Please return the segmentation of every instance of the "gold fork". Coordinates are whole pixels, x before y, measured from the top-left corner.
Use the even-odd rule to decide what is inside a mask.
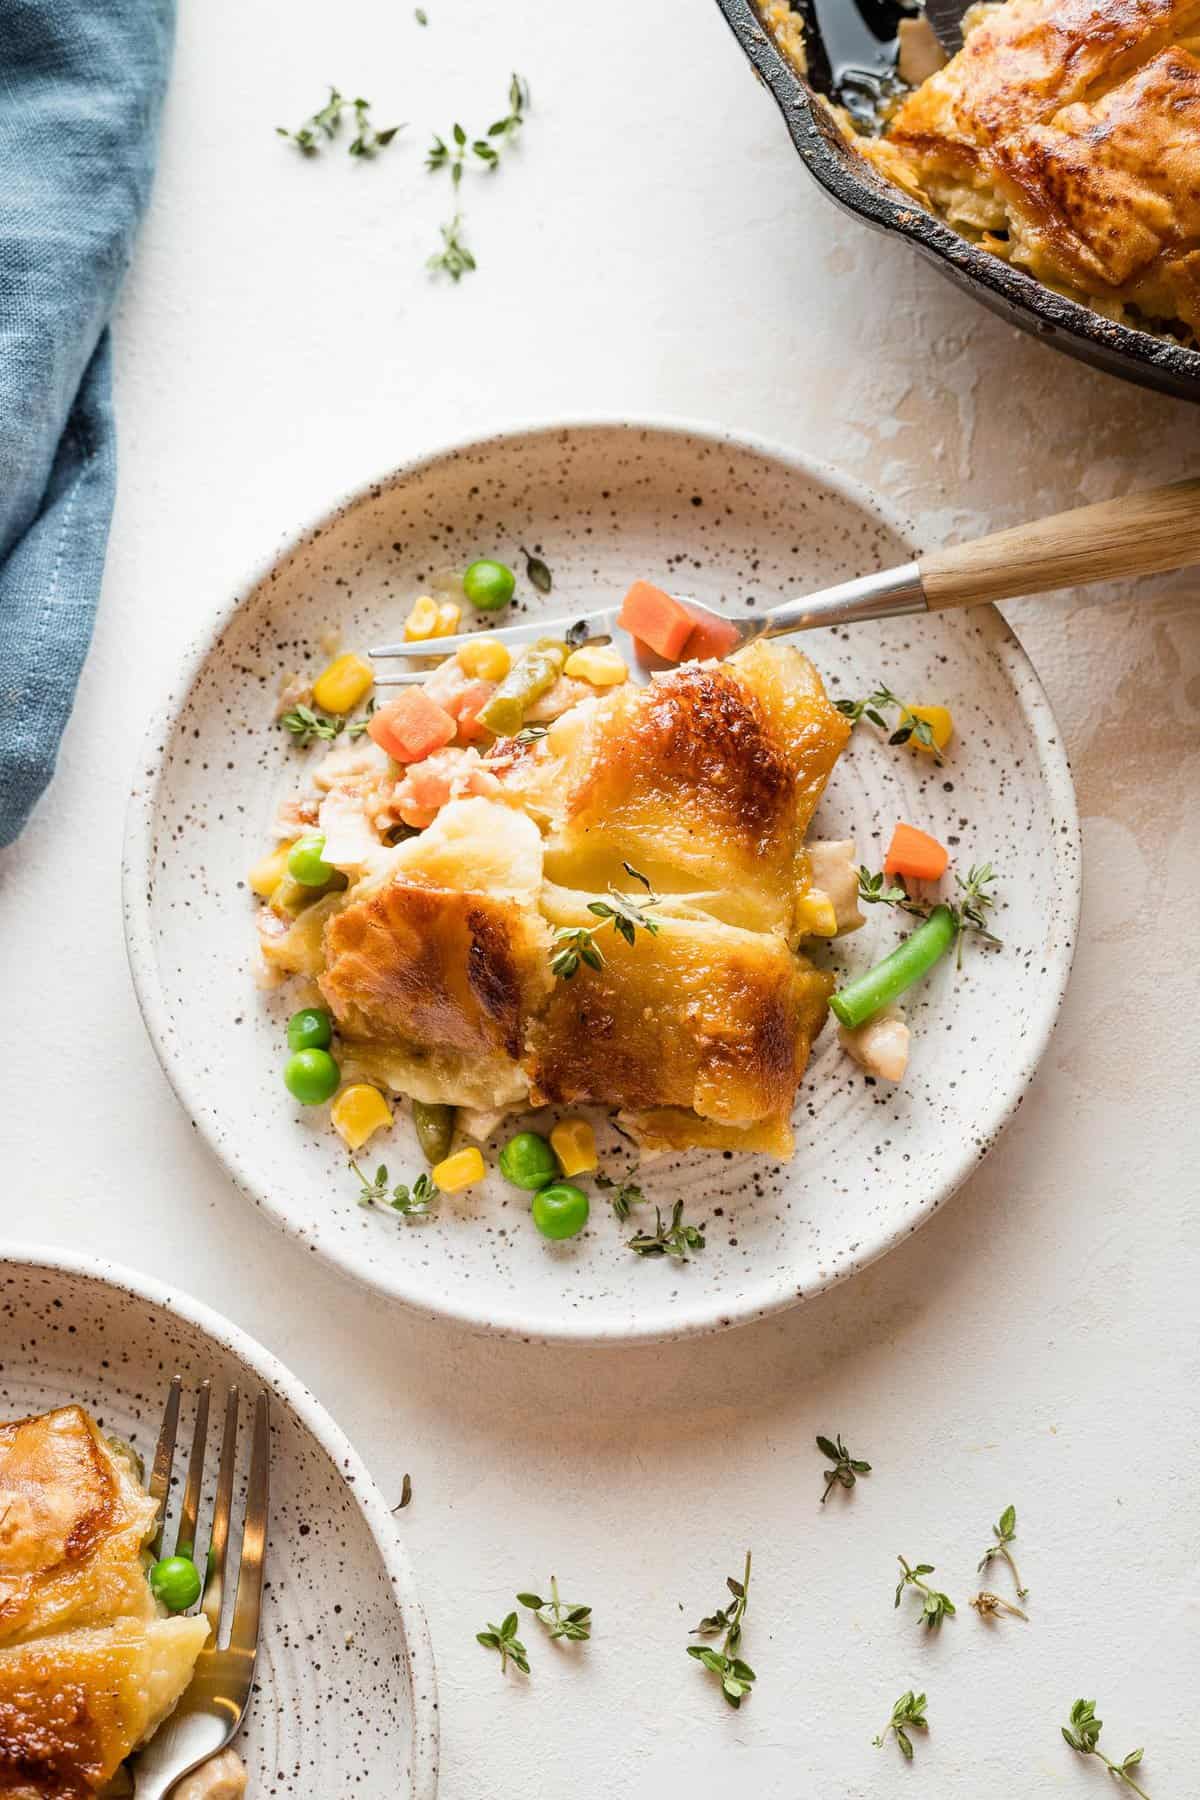
[[[209,1638],[197,1661],[192,1680],[174,1711],[130,1764],[138,1800],[162,1800],[182,1777],[221,1751],[239,1730],[252,1689],[259,1636],[269,1495],[270,1430],[268,1396],[260,1391],[255,1402],[251,1459],[239,1558],[229,1577],[237,1583],[229,1631],[224,1645],[220,1641],[236,1463],[240,1396],[236,1387],[230,1387],[226,1399],[218,1475],[201,1608],[209,1624]],[[194,1429],[174,1553],[196,1559],[197,1533],[208,1431],[211,1389],[207,1379],[199,1387]],[[159,1526],[151,1549],[156,1559],[162,1554],[167,1502],[179,1418],[183,1381],[178,1375],[171,1381],[148,1490],[159,1505]]]

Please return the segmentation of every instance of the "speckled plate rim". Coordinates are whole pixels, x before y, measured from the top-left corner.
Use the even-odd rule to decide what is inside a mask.
[[[408,1554],[386,1500],[356,1450],[319,1401],[275,1355],[211,1307],[150,1277],[103,1258],[70,1254],[58,1248],[0,1241],[0,1273],[11,1268],[62,1274],[91,1281],[132,1296],[180,1318],[253,1369],[317,1442],[363,1517],[381,1557],[404,1628],[413,1712],[412,1800],[435,1800],[438,1785],[439,1739],[436,1670],[427,1622],[418,1595]]]
[[[309,1242],[280,1197],[254,1180],[234,1142],[219,1131],[218,1121],[190,1067],[174,1045],[155,957],[150,898],[157,799],[174,718],[236,615],[276,567],[329,529],[349,511],[443,462],[518,439],[599,430],[698,438],[714,449],[730,448],[761,456],[821,484],[889,528],[915,555],[920,554],[910,520],[836,466],[755,433],[679,416],[625,418],[585,414],[563,419],[518,421],[475,436],[461,437],[415,455],[382,476],[358,485],[254,568],[209,629],[195,638],[166,697],[151,718],[130,790],[123,845],[122,882],[126,948],[137,1000],[161,1066],[195,1128],[236,1185],[296,1241]],[[854,1275],[914,1233],[965,1182],[1019,1107],[1051,1037],[1069,981],[1077,937],[1082,891],[1080,824],[1070,767],[1049,698],[1024,648],[994,605],[971,610],[989,634],[988,648],[1004,670],[1031,729],[1041,782],[1064,830],[1056,840],[1059,896],[1067,937],[1049,974],[1020,1057],[1000,1091],[986,1128],[986,1148],[964,1144],[930,1194],[896,1223],[858,1241],[851,1265],[824,1270],[800,1292],[789,1272],[776,1270],[726,1304],[718,1297],[702,1297],[693,1311],[644,1327],[623,1322],[607,1328],[566,1316],[552,1329],[531,1326],[518,1312],[490,1305],[486,1314],[447,1304],[433,1305],[417,1286],[383,1285],[365,1275],[351,1257],[322,1241],[317,1253],[351,1280],[424,1313],[488,1334],[542,1343],[610,1344],[670,1341],[729,1328],[780,1312]]]

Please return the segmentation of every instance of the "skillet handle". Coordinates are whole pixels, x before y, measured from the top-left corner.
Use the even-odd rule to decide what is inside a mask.
[[[1098,581],[1165,572],[1200,562],[1200,479],[1190,479],[1054,515],[922,556],[918,567],[930,610],[1000,600]]]

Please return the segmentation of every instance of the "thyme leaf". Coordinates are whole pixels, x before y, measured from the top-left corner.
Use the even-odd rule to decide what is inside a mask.
[[[543,559],[528,550],[522,545],[521,550],[526,562],[526,576],[532,586],[541,594],[548,594],[552,591],[553,581],[551,571]]]
[[[1128,1771],[1140,1765],[1144,1752],[1140,1747],[1126,1755],[1120,1764],[1114,1763],[1097,1747],[1103,1721],[1095,1718],[1095,1700],[1076,1699],[1071,1709],[1069,1726],[1062,1727],[1062,1736],[1069,1746],[1081,1754],[1097,1756],[1115,1778],[1138,1794],[1144,1800],[1149,1798]]]
[[[1015,1507],[1008,1505],[1002,1513],[999,1522],[992,1527],[996,1542],[986,1548],[978,1564],[978,1571],[982,1573],[995,1558],[1000,1558],[1006,1562],[1013,1576],[1018,1600],[1026,1598],[1029,1591],[1021,1582],[1020,1574],[1009,1546],[1015,1541],[1016,1529]]]
[[[825,1472],[825,1488],[820,1501],[824,1505],[833,1487],[839,1485],[848,1490],[856,1486],[857,1476],[872,1471],[869,1462],[851,1457],[839,1434],[834,1441],[825,1436],[818,1435],[815,1440],[818,1447],[835,1466]]]
[[[930,1587],[922,1577],[934,1571],[934,1566],[921,1564],[911,1567],[902,1555],[897,1558],[904,1571],[896,1589],[894,1605],[898,1608],[905,1589],[911,1585],[925,1596],[919,1617],[928,1629],[932,1629],[940,1625],[944,1617],[955,1615],[956,1607],[947,1595]]]
[[[442,247],[427,259],[427,268],[433,273],[446,273],[456,285],[465,273],[475,270],[477,265],[473,254],[464,241],[462,235],[463,222],[461,213],[456,213],[452,219],[440,227]]]
[[[645,887],[647,897],[640,902],[610,885],[607,899],[588,902],[587,910],[633,947],[639,928],[651,936],[658,935],[659,925],[650,915],[650,909],[660,903],[646,876],[626,862],[623,866],[629,876]],[[550,961],[551,972],[559,979],[572,980],[583,963],[597,971],[604,966],[605,959],[594,938],[601,927],[563,927],[556,928],[554,935],[556,948],[552,951]]]
[[[361,1184],[357,1202],[364,1207],[376,1204],[388,1206],[407,1218],[426,1217],[436,1211],[440,1200],[439,1191],[428,1172],[421,1172],[411,1186],[402,1182],[389,1191],[389,1178],[386,1165],[380,1164],[373,1179],[368,1179],[352,1157],[349,1165]]]
[[[502,1674],[510,1661],[526,1675],[530,1672],[526,1649],[517,1637],[518,1615],[514,1610],[508,1614],[499,1626],[488,1621],[486,1630],[476,1633],[476,1639],[482,1646],[496,1650],[500,1654]]]
[[[903,1756],[910,1762],[913,1758],[913,1744],[908,1734],[911,1729],[928,1730],[928,1724],[925,1715],[926,1697],[924,1693],[916,1695],[910,1690],[896,1701],[890,1718],[882,1733],[872,1740],[875,1747],[883,1747],[889,1732],[893,1732]]]
[[[591,1606],[560,1601],[556,1577],[551,1576],[551,1597],[548,1601],[531,1592],[518,1593],[516,1597],[519,1604],[533,1610],[540,1623],[546,1628],[551,1640],[583,1641],[589,1639],[591,1634]]]
[[[687,1645],[687,1653],[720,1678],[722,1694],[730,1706],[738,1709],[743,1698],[749,1694],[756,1677],[755,1671],[736,1655],[741,1640],[743,1621],[747,1605],[751,1571],[751,1552],[747,1550],[742,1580],[727,1577],[726,1585],[732,1597],[729,1604],[701,1620],[691,1635],[706,1637],[724,1636],[720,1650],[704,1645]]]
[[[887,741],[890,745],[899,746],[913,740],[932,755],[939,767],[945,760],[934,738],[930,722],[918,716],[884,685],[880,684],[875,690],[860,700],[838,700],[834,702],[836,708],[855,725],[864,717],[889,734]],[[895,728],[891,729],[885,713],[895,711],[898,716]]]
[[[673,1205],[670,1226],[664,1227],[661,1210],[656,1206],[656,1222],[654,1232],[640,1232],[627,1241],[625,1246],[638,1255],[658,1257],[665,1256],[677,1261],[687,1261],[687,1250],[704,1249],[706,1242],[702,1229],[683,1221],[684,1202],[680,1200]],[[630,1190],[626,1189],[622,1193],[629,1194]]]

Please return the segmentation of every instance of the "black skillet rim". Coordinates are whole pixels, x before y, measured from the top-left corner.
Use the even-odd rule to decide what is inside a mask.
[[[984,304],[1058,348],[1126,378],[1192,401],[1200,401],[1200,352],[1106,318],[1080,303],[1055,293],[1034,278],[964,238],[939,219],[909,201],[842,143],[815,90],[806,82],[775,43],[750,0],[716,0],[729,27],[781,111],[795,147],[810,173],[834,200],[875,227],[904,236]]]

